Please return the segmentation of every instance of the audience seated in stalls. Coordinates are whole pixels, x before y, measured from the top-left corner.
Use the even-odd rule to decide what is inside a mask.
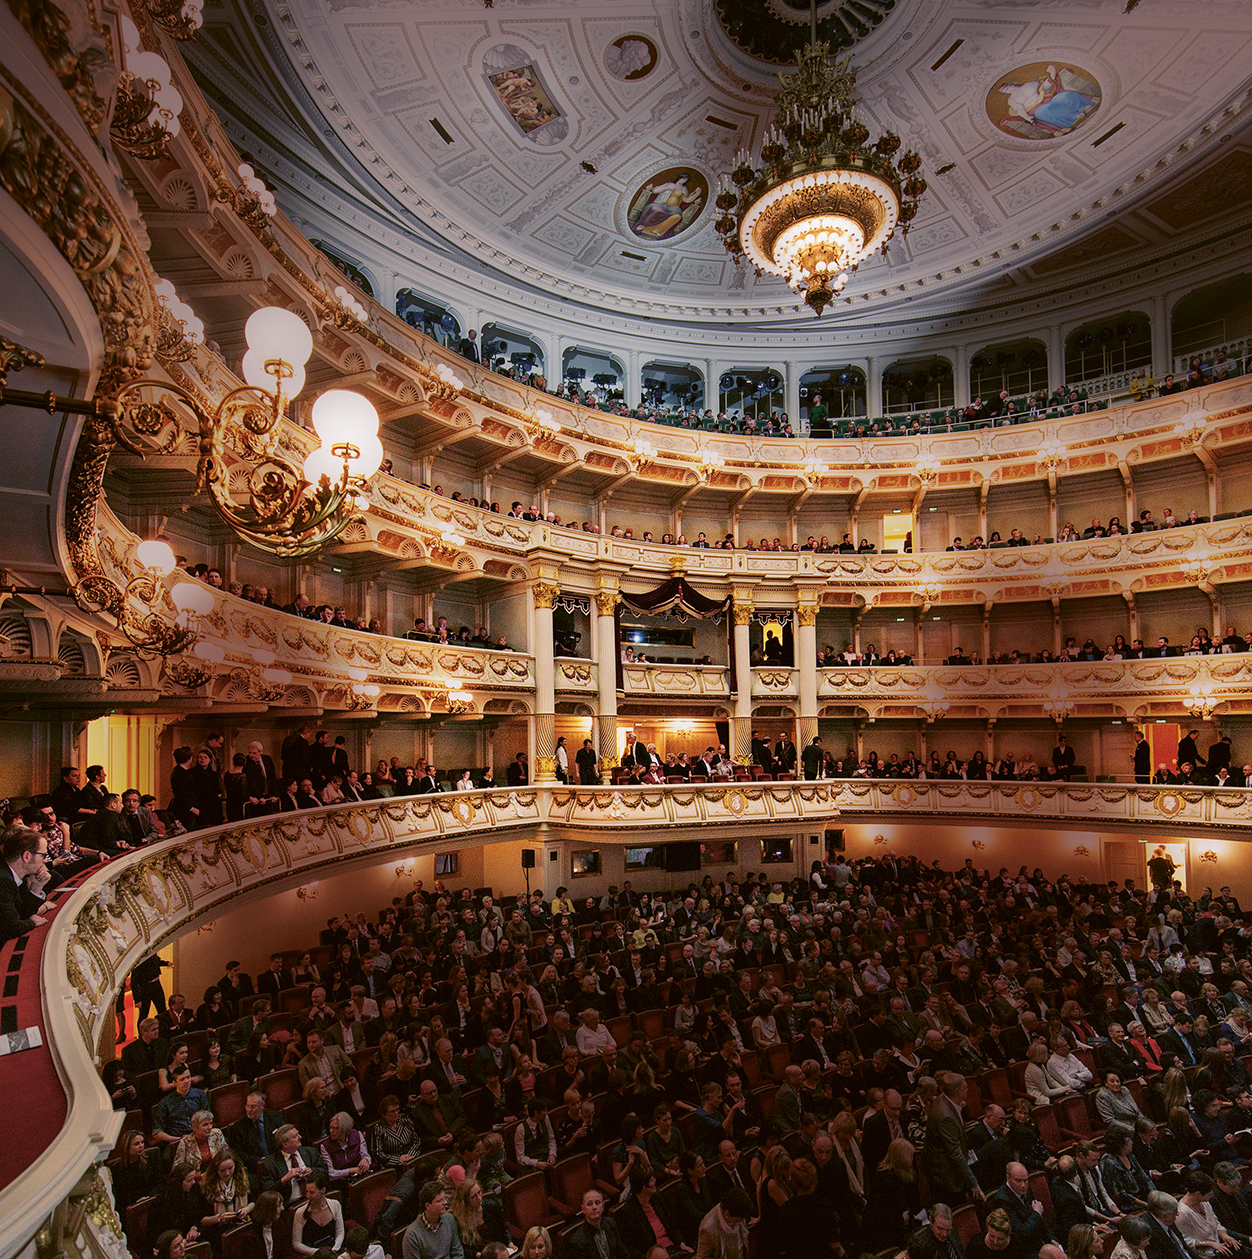
[[[831,1247],[903,1247],[909,1255],[950,1259],[950,1204],[991,1198],[985,1228],[967,1247],[1059,1258],[1084,1229],[1146,1216],[1158,1241],[1173,1234],[1216,1253],[1252,1223],[1237,1167],[1248,1151],[1227,1136],[1252,1126],[1252,1103],[1238,1051],[1252,1045],[1252,958],[1240,908],[1227,889],[1184,892],[1166,876],[1155,889],[1047,878],[1041,870],[940,869],[906,853],[850,862],[842,854],[789,883],[744,870],[647,893],[613,885],[603,896],[518,899],[526,934],[500,935],[484,953],[478,939],[494,918],[514,919],[511,899],[419,883],[377,912],[331,918],[321,939],[267,940],[283,949],[228,970],[210,995],[229,1005],[286,992],[293,962],[322,978],[291,1029],[304,1046],[296,1082],[315,1091],[295,1125],[254,1091],[241,1118],[219,1129],[190,1069],[147,1020],[108,1078],[118,1087],[169,1062],[173,1089],[151,1113],[152,1145],[173,1145],[182,1171],[161,1189],[161,1226],[211,1233],[267,1191],[301,1214],[299,1243],[316,1249],[312,1228],[337,1229],[324,1185],[345,1192],[360,1175],[393,1168],[399,1177],[368,1227],[384,1250],[403,1232],[402,1259],[453,1236],[487,1254],[510,1175],[545,1174],[582,1152],[597,1160],[572,1217],[564,1253],[635,1258],[659,1246],[743,1257],[751,1228],[760,1254],[802,1259]],[[1062,1104],[1090,1089],[1104,1135],[1076,1142],[1058,1163],[1027,1100],[1008,1117],[990,1098],[992,1066],[1024,1071],[1025,1089],[1068,1127]],[[646,977],[654,1002],[621,1016],[632,1022],[655,1014],[664,1035],[614,1035],[602,1010],[622,982]],[[123,1149],[116,1179],[129,1194],[156,1187],[142,1132]],[[226,1042],[247,1052],[272,1021],[264,1004],[236,1017]],[[1166,1083],[1139,1100],[1137,1080],[1150,1068],[1139,1046],[1156,1046]],[[343,951],[357,1000],[329,1003]],[[1047,1169],[1052,1203],[1041,1215],[1027,1176]],[[651,935],[637,946],[623,933],[647,911]],[[940,1200],[919,1230],[922,1185]],[[374,1054],[358,1089],[352,1054]],[[1194,1036],[1200,1017],[1215,1031],[1208,1051]],[[382,959],[378,1000],[362,991]],[[1141,1025],[1151,1007],[1164,1011],[1151,1037]],[[518,1219],[517,1241],[549,1217]],[[983,1103],[979,1120],[966,1124],[975,1087]],[[542,1030],[525,1013],[549,1006]],[[767,1019],[775,1033],[758,1049]]]

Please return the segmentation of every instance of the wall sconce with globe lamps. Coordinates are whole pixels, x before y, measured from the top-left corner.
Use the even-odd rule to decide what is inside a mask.
[[[114,442],[142,458],[146,448],[169,454],[182,442],[182,431],[175,405],[191,413],[199,431],[197,492],[207,490],[219,514],[245,540],[273,554],[290,557],[311,554],[340,534],[369,504],[362,491],[383,462],[377,412],[365,397],[347,390],[328,390],[312,406],[312,422],[322,444],[297,467],[279,450],[279,423],[290,401],[304,389],[306,363],[312,352],[312,333],[298,315],[280,307],[267,307],[253,313],[244,329],[249,348],[241,367],[246,384],[228,392],[211,412],[187,390],[166,380],[142,379],[125,384],[113,399],[91,402],[9,389],[5,373],[31,365],[43,365],[41,357],[12,343],[0,342],[0,403],[89,416],[108,427],[102,445]],[[256,463],[247,479],[247,500],[239,501],[231,487],[225,447],[228,432],[241,441],[244,455]]]

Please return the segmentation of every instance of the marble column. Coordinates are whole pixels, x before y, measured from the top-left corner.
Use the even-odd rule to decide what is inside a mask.
[[[635,409],[640,405],[642,388],[641,375],[641,357],[638,350],[630,350],[627,355],[626,372],[626,377],[623,383],[626,404],[628,408]]]
[[[617,661],[619,650],[616,633],[615,607],[619,600],[618,588],[605,586],[595,594],[595,636],[599,686],[598,709],[595,734],[603,768],[607,770],[618,767],[617,738]]]
[[[877,358],[872,355],[866,359],[867,406],[867,417],[877,417],[883,414],[881,379]]]
[[[1160,381],[1165,375],[1174,372],[1172,352],[1172,337],[1167,294],[1157,294],[1153,299],[1151,322],[1152,372],[1155,379]]]
[[[954,389],[955,407],[964,409],[971,402],[969,371],[969,349],[967,344],[960,344],[952,351],[954,375]]]
[[[1065,341],[1062,326],[1058,324],[1047,327],[1047,361],[1049,394],[1062,387],[1065,382]]]
[[[541,580],[532,584],[533,616],[532,648],[534,657],[535,695],[534,746],[532,760],[532,783],[555,782],[555,659],[553,617],[554,604],[561,591],[555,582]]]
[[[799,393],[802,370],[794,360],[786,360],[785,365],[785,409],[792,426],[793,432],[799,434],[801,430],[800,415],[801,406]]]
[[[734,609],[735,678],[737,690],[734,710],[732,759],[740,764],[747,765],[751,763],[752,675],[750,652],[750,623],[755,604],[735,598]]]
[[[818,607],[817,602],[801,602],[797,608],[796,621],[796,662],[798,673],[799,711],[798,752],[802,752],[818,733],[818,688],[816,618]],[[802,776],[802,768],[797,765],[797,776]]]

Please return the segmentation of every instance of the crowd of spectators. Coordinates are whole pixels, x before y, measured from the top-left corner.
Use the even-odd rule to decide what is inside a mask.
[[[332,805],[507,785],[523,785],[529,779],[525,753],[519,753],[508,769],[504,783],[495,781],[491,767],[478,771],[463,768],[454,779],[423,757],[406,766],[396,756],[380,759],[375,768],[358,770],[351,765],[344,736],[302,724],[282,739],[277,764],[260,740],[250,742],[245,750],[234,753],[227,767],[223,735],[213,731],[200,747],[183,746],[174,750],[169,813],[181,830],[192,831],[250,818]]]
[[[1228,626],[1223,637],[1213,638],[1206,627],[1199,625],[1187,645],[1170,644],[1168,636],[1158,636],[1154,645],[1146,646],[1141,638],[1127,641],[1123,635],[1115,635],[1112,642],[1102,647],[1089,637],[1080,646],[1074,636],[1067,637],[1060,650],[1054,654],[1049,648],[1033,652],[1016,649],[990,652],[985,662],[977,652],[968,653],[958,644],[940,663],[950,666],[1039,664],[1169,658],[1238,653],[1252,650],[1252,632],[1240,635],[1235,627]],[[841,651],[828,644],[820,648],[817,658],[819,667],[859,666],[864,667],[894,667],[913,665],[911,653],[892,649],[880,654],[872,642],[859,651],[849,641]],[[776,663],[765,658],[762,663]]]
[[[647,1259],[693,1252],[704,1259],[745,1259],[791,1259],[870,1252],[940,1259],[1004,1250],[1006,1259],[1092,1259],[1119,1237],[1120,1258],[1184,1259],[1242,1252],[1252,1221],[1239,1170],[1252,1152],[1252,1097],[1244,1053],[1252,1048],[1252,937],[1230,888],[1187,896],[1161,850],[1149,862],[1152,889],[964,865],[953,872],[910,856],[813,863],[808,880],[732,874],[650,894],[612,885],[605,896],[506,896],[421,884],[377,913],[331,918],[319,945],[294,940],[252,976],[233,960],[193,1016],[180,996],[103,1070],[119,1107],[136,1103],[136,1080],[159,1073],[149,1141],[137,1132],[113,1172],[121,1206],[153,1192],[148,1239],[130,1239],[142,1257],[169,1232],[214,1240],[242,1220],[263,1236],[279,1211],[295,1212],[294,1240],[311,1248],[323,1229],[336,1254],[345,1248],[343,1207],[325,1205],[371,1172],[392,1168],[398,1176],[349,1249],[360,1259],[372,1238],[399,1259],[495,1259],[510,1240],[530,1259],[553,1255],[553,1232],[574,1259]],[[243,1119],[219,1125],[212,1090],[233,1078],[253,1087]],[[273,1069],[296,1069],[304,1098],[285,1114],[266,1105]],[[572,1200],[555,1192],[582,1154],[592,1162]],[[201,1060],[190,1061],[178,1035],[191,1027],[208,1035]],[[272,1010],[294,991],[307,1001],[281,1023]],[[511,1192],[510,1185],[539,1173],[538,1198]],[[969,1201],[976,1212],[954,1233],[955,1210]]]

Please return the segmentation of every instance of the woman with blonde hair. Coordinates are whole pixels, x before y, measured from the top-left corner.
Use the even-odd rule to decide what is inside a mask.
[[[531,1227],[526,1234],[519,1253],[516,1259],[552,1259],[553,1252],[551,1240],[548,1230],[542,1226],[537,1225]]]
[[[1164,1072],[1159,1085],[1161,1105],[1164,1113],[1168,1116],[1175,1109],[1181,1108],[1187,1110],[1189,1103],[1189,1091],[1186,1077],[1183,1071],[1175,1066]]]
[[[1093,1259],[1095,1240],[1095,1234],[1093,1226],[1089,1224],[1076,1224],[1070,1227],[1065,1247],[1065,1253],[1069,1259]]]
[[[879,1166],[874,1172],[869,1186],[864,1221],[864,1247],[878,1251],[889,1248],[898,1249],[912,1228],[915,1215],[921,1208],[919,1188],[914,1164],[915,1148],[905,1137],[892,1140]]]
[[[760,1241],[760,1256],[764,1259],[781,1253],[781,1231],[777,1226],[781,1209],[792,1195],[792,1158],[780,1142],[769,1149],[766,1155],[763,1172],[757,1187],[758,1234]]]
[[[476,1178],[466,1177],[456,1187],[451,1196],[449,1210],[456,1221],[462,1249],[466,1256],[476,1256],[489,1240],[483,1233],[483,1188]]]

